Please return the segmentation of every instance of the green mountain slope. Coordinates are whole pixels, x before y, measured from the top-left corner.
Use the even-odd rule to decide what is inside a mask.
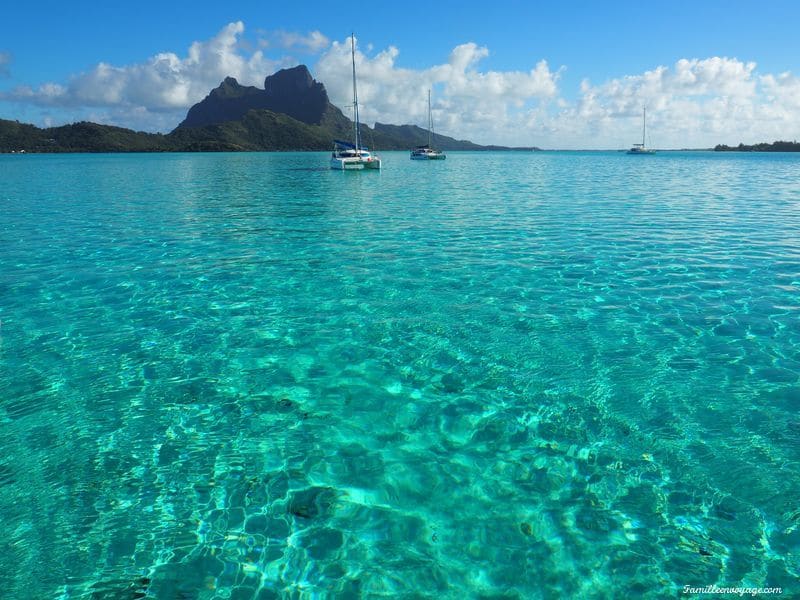
[[[172,145],[165,135],[137,132],[123,128],[86,122],[82,122],[58,127],[41,129],[32,125],[19,123],[15,121],[0,120],[0,152],[8,152],[24,150],[28,152],[152,152],[173,150]]]

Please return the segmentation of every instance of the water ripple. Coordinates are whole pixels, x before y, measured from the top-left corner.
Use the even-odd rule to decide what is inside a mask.
[[[387,153],[381,174],[341,174],[322,168],[324,154],[29,156],[0,171],[2,187],[0,302],[0,506],[7,529],[0,553],[0,585],[13,597],[452,597],[468,595],[538,598],[676,595],[686,584],[778,586],[799,594],[798,512],[800,461],[800,328],[797,324],[800,282],[797,156],[663,153],[641,162],[617,153],[453,153],[444,164],[422,169],[400,153]]]

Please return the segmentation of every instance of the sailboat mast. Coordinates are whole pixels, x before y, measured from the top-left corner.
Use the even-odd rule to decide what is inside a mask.
[[[643,149],[645,147],[646,127],[646,106],[643,106],[643,138],[642,145]]]
[[[355,58],[354,33],[352,32],[351,37],[352,72],[353,78],[353,95],[354,117],[354,127],[356,152],[360,153],[359,124],[359,120],[356,77]]]
[[[431,100],[431,91],[429,88],[428,93],[428,118],[429,116],[428,123],[428,147],[431,148],[432,128]]]

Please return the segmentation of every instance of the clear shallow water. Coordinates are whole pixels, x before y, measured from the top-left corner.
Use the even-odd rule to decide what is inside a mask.
[[[404,153],[385,153],[383,173],[329,172],[326,154],[0,156],[0,584],[7,598],[587,597],[675,597],[685,585],[782,586],[785,594],[800,591],[800,155],[669,153],[637,158],[617,153],[451,153],[446,163],[412,163]]]

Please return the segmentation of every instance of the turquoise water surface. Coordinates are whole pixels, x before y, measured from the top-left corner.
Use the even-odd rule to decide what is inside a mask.
[[[4,598],[180,599],[354,598],[675,598],[688,586],[782,587],[784,598],[800,592],[800,154],[667,153],[634,158],[621,153],[517,153],[450,153],[446,162],[410,162],[407,153],[385,153],[382,173],[330,172],[327,154],[0,155],[0,586]]]

